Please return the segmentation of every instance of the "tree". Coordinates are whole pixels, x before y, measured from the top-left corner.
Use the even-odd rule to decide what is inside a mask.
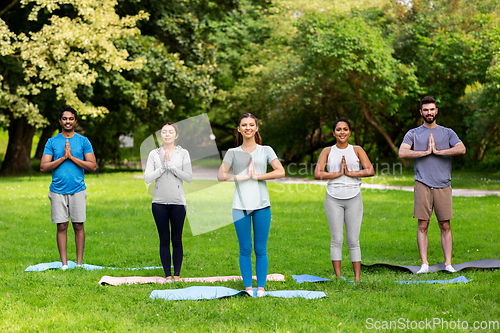
[[[351,118],[355,123],[354,137],[357,143],[361,144],[374,137],[380,151],[396,156],[394,139],[399,131],[398,108],[407,95],[415,94],[418,88],[413,66],[404,65],[392,57],[391,39],[383,36],[377,19],[370,20],[367,9],[351,9],[358,7],[351,3],[341,8],[339,4],[326,1],[306,2],[281,1],[254,18],[250,15],[233,17],[222,37],[216,40],[223,42],[220,54],[230,61],[220,64],[226,70],[223,83],[227,84],[217,92],[214,118],[223,119],[219,126],[225,129],[227,138],[234,130],[234,121],[241,113],[252,112],[260,118],[266,143],[272,144],[286,161],[301,162],[306,155],[311,162],[317,150],[332,143],[330,127],[336,117],[342,116]],[[364,2],[359,0],[358,5],[372,9]]]
[[[116,10],[121,16],[134,15],[143,11],[151,14],[150,20],[137,23],[142,35],[119,41],[117,45],[127,50],[132,58],[144,58],[146,62],[141,69],[124,72],[100,70],[96,83],[91,87],[82,92],[81,96],[93,104],[106,106],[110,112],[103,118],[89,118],[80,122],[93,144],[100,165],[109,162],[118,162],[121,158],[118,137],[123,134],[137,133],[139,128],[143,131],[155,132],[165,121],[176,121],[202,113],[207,112],[216,89],[213,79],[218,70],[214,55],[215,48],[209,36],[216,23],[238,8],[238,1],[177,1],[155,0],[138,2],[125,0],[119,3]],[[134,136],[135,143],[139,143],[140,135]]]
[[[234,146],[235,138],[235,123],[241,114],[250,109],[254,114],[259,114],[257,103],[261,104],[262,96],[256,99],[247,91],[256,88],[255,82],[259,80],[259,75],[255,68],[269,60],[262,43],[269,39],[269,34],[271,30],[269,18],[270,11],[274,11],[272,1],[242,0],[239,7],[231,12],[222,20],[209,20],[210,39],[214,45],[214,57],[217,64],[217,71],[214,76],[214,84],[217,88],[211,105],[209,114],[219,147],[224,150]],[[266,94],[265,89],[261,86],[261,93]],[[252,82],[244,82],[247,78]]]
[[[419,84],[422,88],[422,94],[434,96],[437,100],[440,111],[438,122],[455,130],[466,146],[475,152],[464,157],[481,161],[484,152],[493,147],[494,126],[481,127],[483,122],[492,115],[494,94],[493,89],[495,80],[492,60],[493,61],[498,50],[499,30],[499,0],[472,1],[468,0],[457,0],[453,1],[439,0],[434,1],[416,0],[410,6],[396,5],[386,12],[391,14],[393,23],[386,26],[387,31],[394,36],[394,57],[405,64],[415,66]],[[418,113],[418,100],[404,102],[401,108],[403,132],[419,123],[420,117]],[[401,136],[397,141],[403,141]],[[490,97],[485,99],[487,93]]]
[[[500,67],[498,62],[500,51],[492,61],[492,63],[487,73],[487,81],[483,84],[477,82],[467,87],[465,91],[465,95],[462,100],[467,109],[471,111],[471,115],[467,116],[465,120],[468,126],[467,133],[467,139],[470,144],[470,148],[475,162],[483,162],[488,153],[491,152],[493,162],[498,164],[500,161],[498,157],[500,152],[500,130],[499,126],[500,112]]]
[[[147,19],[147,14],[142,12],[132,16],[119,17],[113,8],[118,4],[115,0],[104,0],[97,2],[90,0],[22,0],[20,4],[16,4],[9,9],[0,20],[0,29],[1,35],[0,52],[1,58],[0,97],[1,120],[9,130],[9,143],[0,174],[5,175],[27,170],[29,166],[29,153],[35,128],[45,126],[47,122],[40,109],[41,101],[47,95],[53,94],[58,101],[71,105],[81,113],[83,118],[100,116],[109,111],[105,107],[84,103],[78,95],[78,90],[85,86],[91,86],[96,80],[98,74],[96,68],[100,66],[107,71],[119,71],[140,68],[144,62],[142,58],[129,59],[129,52],[116,47],[114,41],[136,35],[140,32],[135,26],[138,20]]]

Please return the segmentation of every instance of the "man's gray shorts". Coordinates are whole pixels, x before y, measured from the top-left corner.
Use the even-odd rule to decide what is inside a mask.
[[[55,193],[49,190],[48,196],[51,202],[51,215],[52,223],[60,223],[69,222],[69,218],[71,217],[71,223],[81,223],[86,221],[86,205],[87,191],[83,190],[74,194],[61,194]]]

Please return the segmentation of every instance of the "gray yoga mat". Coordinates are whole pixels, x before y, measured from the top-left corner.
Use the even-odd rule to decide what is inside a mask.
[[[459,264],[451,264],[457,272],[466,269],[496,269],[500,268],[500,259],[482,259],[484,260],[479,260],[467,262]],[[400,270],[404,270],[409,271],[414,274],[420,269],[420,266],[404,265],[399,265],[384,263],[376,263],[374,264],[362,264],[363,267],[371,268],[374,267],[387,267]],[[445,271],[445,267],[444,263],[440,263],[440,264],[429,266],[429,273],[434,272],[441,271]]]
[[[460,276],[455,278],[447,280],[432,280],[410,281],[393,281],[401,284],[412,284],[427,283],[432,284],[437,283],[441,284],[458,283],[467,283],[471,281],[463,276]],[[321,282],[330,281],[332,280],[310,275],[292,275],[293,279],[298,283],[309,282]],[[341,276],[344,281],[354,285],[355,283],[354,281],[350,281]],[[364,282],[368,282],[368,281],[361,281]],[[380,281],[375,282],[381,282]],[[370,282],[374,281],[369,281]]]

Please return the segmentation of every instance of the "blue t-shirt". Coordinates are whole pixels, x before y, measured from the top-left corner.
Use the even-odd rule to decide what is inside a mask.
[[[78,166],[70,160],[65,160],[61,165],[52,171],[52,182],[50,186],[50,190],[55,193],[62,194],[73,194],[86,189],[86,186],[84,180],[84,169]],[[56,160],[64,156],[66,140],[69,140],[71,151],[73,156],[84,161],[84,155],[88,153],[93,153],[93,149],[89,140],[85,137],[76,133],[70,138],[65,138],[61,133],[56,136],[49,139],[46,144],[43,154],[53,156],[53,160]]]
[[[414,159],[414,179],[432,188],[444,188],[450,186],[451,182],[451,156],[440,156],[433,154]],[[408,131],[404,137],[403,142],[411,146],[412,150],[417,151],[425,151],[428,149],[430,135],[432,132],[437,150],[442,150],[452,148],[461,141],[455,132],[451,129],[439,125],[432,129],[426,128],[423,124],[421,126]]]

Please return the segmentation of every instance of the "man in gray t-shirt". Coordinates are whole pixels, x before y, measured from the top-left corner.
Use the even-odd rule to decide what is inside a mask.
[[[425,96],[420,103],[420,111],[424,124],[407,132],[400,147],[399,157],[415,159],[414,164],[415,182],[414,201],[414,218],[418,219],[417,241],[422,264],[421,269],[416,273],[427,273],[429,266],[427,259],[428,239],[427,233],[429,222],[433,208],[441,231],[441,238],[445,261],[445,270],[455,272],[451,262],[453,241],[450,223],[452,216],[451,167],[451,156],[465,154],[466,148],[453,130],[436,124],[436,116],[438,112],[434,98]]]

